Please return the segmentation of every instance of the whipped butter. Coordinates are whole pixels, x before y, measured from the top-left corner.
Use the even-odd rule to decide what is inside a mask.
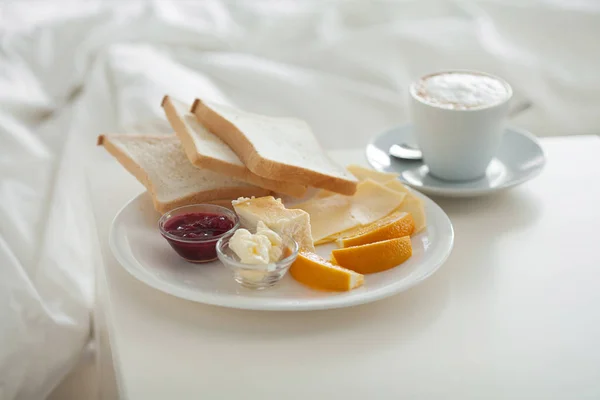
[[[279,261],[283,253],[283,242],[281,236],[274,231],[270,229],[260,220],[257,225],[256,233],[254,235],[246,229],[238,229],[229,240],[229,248],[239,257],[241,262],[245,264],[260,265],[265,265]]]

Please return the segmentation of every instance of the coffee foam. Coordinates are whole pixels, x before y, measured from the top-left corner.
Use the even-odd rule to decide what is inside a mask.
[[[483,108],[497,104],[507,99],[510,95],[510,89],[502,81],[489,75],[466,72],[445,72],[426,76],[415,83],[412,89],[414,95],[427,103],[438,107],[452,109],[472,109]]]

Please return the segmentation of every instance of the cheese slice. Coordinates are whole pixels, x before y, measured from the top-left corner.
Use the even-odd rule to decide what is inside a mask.
[[[360,181],[370,179],[380,183],[385,183],[392,180],[397,180],[398,174],[392,173],[388,173],[380,172],[367,168],[357,165],[347,165],[347,170],[355,176]]]
[[[368,179],[359,183],[355,195],[351,196],[346,196],[338,194],[317,198],[295,206],[307,212],[310,216],[312,237],[317,243],[322,239],[358,226],[369,224],[389,214],[401,205],[406,195],[398,192],[372,180]]]
[[[413,216],[415,227],[413,235],[418,233],[423,230],[426,226],[426,216],[423,201],[410,192],[406,196],[403,202],[395,211],[405,212],[409,213]]]
[[[382,184],[388,188],[398,192],[401,193],[414,197],[414,194],[404,185],[398,180],[397,179],[393,179]]]
[[[318,199],[332,196],[336,194],[337,193],[333,192],[323,189],[321,189],[314,195],[313,199]]]
[[[415,222],[415,228],[413,235],[423,230],[426,226],[426,220],[423,202],[412,192],[398,180],[396,174],[379,172],[355,165],[351,165],[347,167],[349,171],[355,175],[359,180],[364,181],[368,179],[381,183],[386,187],[405,196],[403,201],[393,212],[406,212],[411,214]],[[316,240],[314,245],[318,245],[334,241],[342,237],[351,236],[353,232],[362,229],[359,224],[347,229]],[[323,198],[331,196],[333,192],[322,191],[317,194],[316,198]]]
[[[417,197],[404,185],[397,179],[399,175],[394,173],[388,173],[380,172],[357,165],[350,165],[346,168],[360,180],[370,179],[383,184],[389,188],[400,193],[404,193],[406,196],[402,205],[395,210],[396,211],[411,213],[415,222],[415,230],[413,235],[423,230],[426,226],[426,219],[423,201]]]

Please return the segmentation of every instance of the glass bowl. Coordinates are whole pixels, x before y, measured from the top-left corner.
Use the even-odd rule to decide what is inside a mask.
[[[216,246],[219,239],[231,235],[239,226],[239,218],[234,212],[224,207],[210,204],[196,204],[176,208],[164,214],[158,221],[160,233],[180,256],[191,263],[204,263],[217,260]],[[177,228],[183,224],[184,228]]]
[[[218,257],[221,262],[232,271],[234,280],[244,287],[259,290],[265,289],[273,286],[281,280],[297,257],[298,253],[298,245],[296,241],[288,236],[282,236],[282,240],[284,249],[284,257],[276,262],[265,264],[248,264],[242,263],[237,255],[229,247],[229,241],[232,235],[228,235],[219,239],[216,248]]]

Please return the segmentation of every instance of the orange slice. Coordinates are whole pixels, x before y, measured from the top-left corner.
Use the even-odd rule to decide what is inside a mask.
[[[337,240],[338,245],[343,248],[367,244],[405,236],[411,236],[414,230],[415,224],[412,215],[405,212],[394,212],[389,215],[375,222],[368,225],[355,228],[345,232],[341,238]]]
[[[412,256],[412,251],[411,240],[409,236],[363,245],[333,250],[332,256],[336,263],[343,267],[362,274],[376,273],[390,269],[402,263]]]
[[[297,258],[292,265],[290,269],[290,274],[299,282],[316,289],[338,291],[348,291],[360,286],[364,283],[364,279],[363,275],[336,265],[334,265],[323,258],[314,253],[303,251],[298,254]]]

